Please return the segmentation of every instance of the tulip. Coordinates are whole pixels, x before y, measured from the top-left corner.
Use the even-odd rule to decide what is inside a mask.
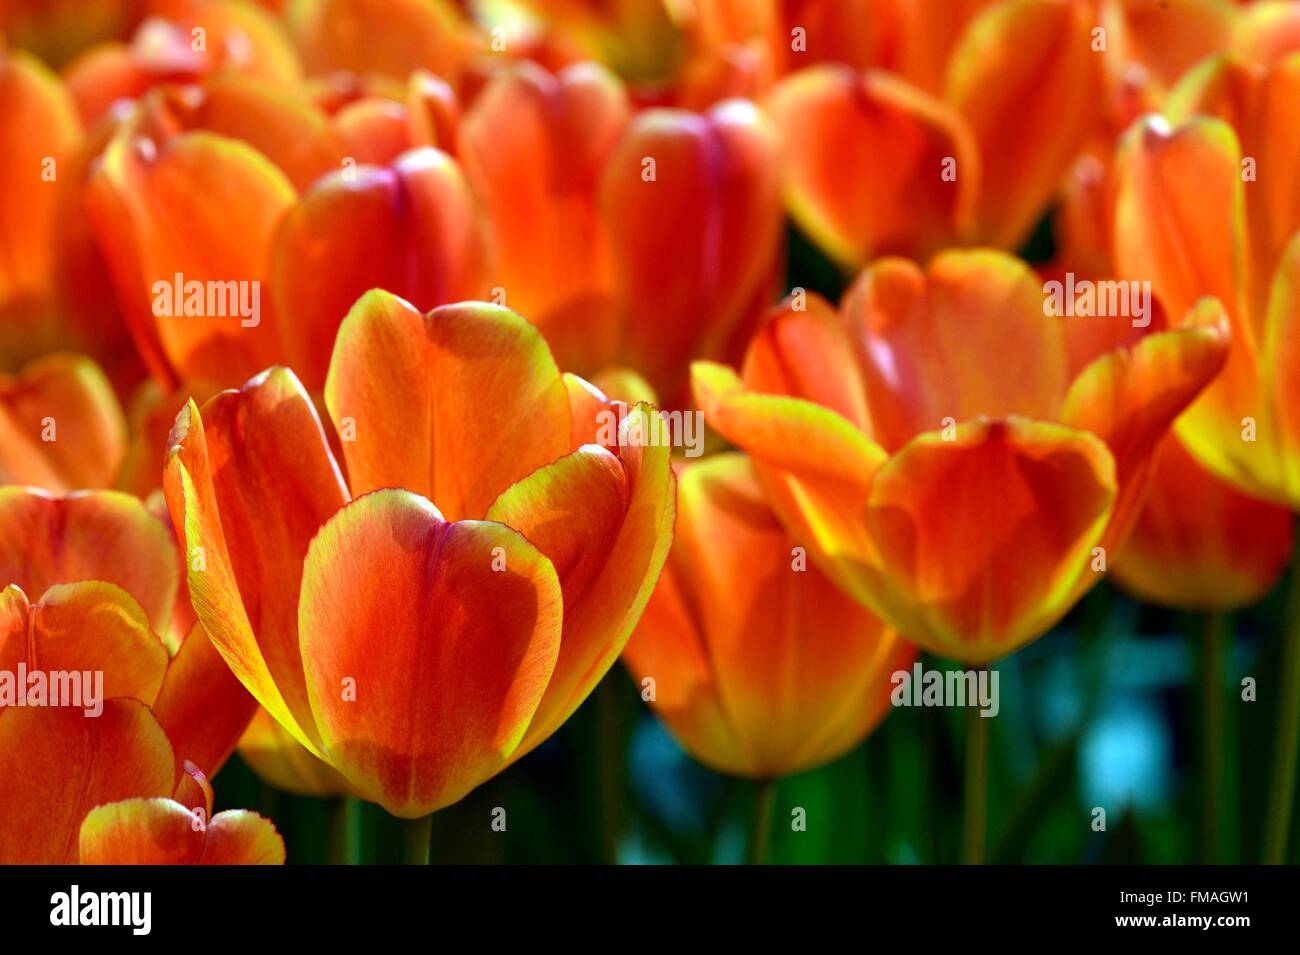
[[[666,556],[673,517],[673,484],[666,447],[591,445],[603,399],[582,381],[561,375],[536,329],[509,310],[477,302],[444,307],[424,315],[391,294],[375,290],[359,299],[340,328],[325,387],[325,404],[341,439],[346,483],[308,396],[292,372],[278,367],[179,415],[169,443],[164,485],[170,512],[191,556],[188,578],[194,611],[233,671],[263,706],[300,744],[343,776],[354,792],[404,818],[418,818],[455,801],[545,739],[573,712],[617,657],[642,611]]]
[[[1168,310],[1200,294],[1214,294],[1226,304],[1234,340],[1223,373],[1177,422],[1178,435],[1192,456],[1212,474],[1248,494],[1294,511],[1300,506],[1300,482],[1294,477],[1298,429],[1293,411],[1299,355],[1291,333],[1298,310],[1295,288],[1300,275],[1300,208],[1294,200],[1296,140],[1287,109],[1300,91],[1300,57],[1290,56],[1265,64],[1225,55],[1211,59],[1188,74],[1170,94],[1166,117],[1146,117],[1127,132],[1116,160],[1115,257],[1119,274],[1145,277]],[[1264,840],[1264,860],[1278,863],[1285,857],[1300,742],[1300,620],[1294,619],[1298,601],[1292,599],[1283,641],[1279,714]]]
[[[26,53],[7,53],[0,49],[0,246],[6,250],[0,261],[0,369],[7,372],[57,343],[58,331],[49,319],[56,293],[55,278],[57,265],[55,237],[60,189],[60,166],[70,158],[82,133],[80,123],[64,88],[48,69]]]
[[[42,621],[63,621],[59,627],[85,625],[75,644],[60,644],[59,653],[70,660],[93,659],[109,651],[95,641],[121,640],[138,647],[150,674],[136,698],[148,704],[183,756],[215,773],[229,756],[252,713],[252,703],[214,651],[202,627],[194,626],[187,606],[179,613],[180,561],[171,531],[136,498],[109,490],[54,496],[26,488],[0,487],[0,579],[17,591],[40,599],[34,606],[12,594],[13,606],[28,605],[35,634]],[[133,663],[115,656],[104,669],[111,676],[114,666]],[[131,626],[120,625],[109,618],[118,612]],[[155,687],[154,675],[163,681]]]
[[[783,241],[776,175],[776,141],[770,124],[749,104],[734,100],[702,113],[651,108],[630,119],[625,91],[609,73],[588,63],[551,75],[532,65],[505,70],[490,83],[466,115],[459,141],[467,176],[486,208],[493,227],[499,259],[496,285],[508,304],[518,307],[542,328],[563,366],[590,377],[611,363],[629,366],[647,378],[670,406],[676,406],[691,358],[722,358],[746,334],[773,291]]]
[[[286,24],[309,72],[316,74],[344,71],[360,74],[377,73],[405,80],[410,73],[423,67],[449,79],[456,77],[472,53],[484,43],[472,24],[468,23],[452,0],[305,0],[292,5],[286,13]]]
[[[103,488],[111,485],[127,448],[127,426],[120,406],[104,374],[90,358],[68,354],[54,354],[32,361],[17,376],[0,375],[0,483],[32,486],[56,492],[87,488]]]
[[[889,674],[910,664],[915,652],[884,624],[837,589],[805,556],[768,506],[752,467],[743,455],[727,452],[688,466],[680,472],[677,534],[663,575],[623,656],[640,685],[654,685],[653,708],[692,757],[721,772],[767,781],[822,765],[856,746],[888,712]]]
[[[1000,252],[941,253],[924,271],[906,260],[883,259],[866,271],[845,298],[840,314],[814,296],[779,308],[752,341],[740,376],[725,366],[699,362],[694,369],[695,392],[711,426],[750,454],[778,515],[831,579],[910,640],[933,652],[976,665],[1001,657],[1050,629],[1093,582],[1130,529],[1148,479],[1151,456],[1175,417],[1221,368],[1228,346],[1227,322],[1215,301],[1199,301],[1176,328],[1148,333],[1135,344],[1102,354],[1071,376],[1062,319],[1046,316],[1043,289],[1023,263]]]
[[[289,100],[248,80],[212,79],[195,95],[155,89],[135,117],[116,132],[87,186],[87,204],[95,234],[111,269],[115,292],[142,357],[155,377],[168,390],[183,382],[192,388],[230,386],[275,363],[292,363],[312,389],[320,389],[329,360],[330,341],[345,311],[363,291],[376,285],[388,285],[425,307],[487,294],[486,270],[489,256],[478,208],[454,160],[436,149],[415,149],[398,156],[389,166],[365,166],[346,154],[348,134],[313,105]],[[171,315],[173,285],[233,283],[257,310],[248,314]]]
[[[1229,611],[1258,602],[1278,582],[1290,559],[1292,544],[1292,516],[1288,510],[1243,493],[1204,469],[1175,437],[1167,439],[1155,466],[1150,493],[1127,542],[1112,567],[1112,575],[1122,587],[1144,601],[1175,608],[1208,612]]]
[[[188,760],[214,773],[226,760],[253,712],[252,701],[233,677],[199,625],[183,636],[170,631],[177,588],[177,553],[167,528],[134,498],[108,490],[57,497],[26,489],[0,488],[0,601],[0,672],[40,674],[48,684],[51,673],[91,674],[97,684],[85,688],[81,707],[0,705],[0,862],[76,862],[77,834],[87,813],[96,806],[129,798],[188,798],[181,764]],[[101,710],[95,718],[87,718],[82,709]],[[69,785],[70,766],[77,784]]]

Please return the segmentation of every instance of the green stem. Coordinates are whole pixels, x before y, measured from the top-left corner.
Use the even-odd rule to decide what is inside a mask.
[[[1222,787],[1225,746],[1225,658],[1229,619],[1220,613],[1210,612],[1200,617],[1199,660],[1201,727],[1201,862],[1214,865],[1219,859],[1220,849],[1219,840],[1223,794]]]
[[[403,830],[403,853],[404,863],[410,865],[427,865],[430,860],[430,841],[432,833],[432,814],[415,819],[406,820]]]
[[[752,865],[762,865],[766,859],[775,803],[776,783],[774,779],[755,780],[753,805],[749,841],[747,849],[746,863]]]
[[[1282,644],[1279,714],[1276,726],[1271,780],[1266,816],[1263,860],[1264,864],[1281,864],[1285,860],[1294,801],[1297,766],[1297,751],[1300,746],[1300,564],[1293,568],[1286,608]]]
[[[965,780],[963,802],[963,836],[962,861],[966,864],[982,864],[984,860],[987,819],[987,783],[988,731],[985,717],[980,715],[981,709],[977,706],[968,706],[966,710],[966,737]]]
[[[328,855],[329,863],[339,865],[354,865],[360,863],[361,823],[362,804],[355,796],[341,796],[329,801],[329,834]]]
[[[599,757],[598,776],[601,822],[601,851],[603,864],[617,863],[618,840],[622,824],[623,794],[623,751],[618,689],[613,678],[619,674],[609,674],[597,687],[597,705]]]

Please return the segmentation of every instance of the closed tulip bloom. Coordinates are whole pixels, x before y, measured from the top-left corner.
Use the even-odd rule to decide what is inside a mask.
[[[829,65],[797,72],[780,83],[764,104],[783,138],[786,202],[797,224],[845,269],[857,268],[883,253],[923,258],[970,236],[980,179],[978,150],[967,126],[951,108],[895,76],[873,70],[862,75],[842,65]]]
[[[639,617],[667,553],[673,516],[673,484],[666,447],[592,444],[603,399],[584,383],[561,375],[536,329],[507,309],[477,302],[439,308],[425,316],[389,293],[374,291],[360,298],[339,330],[324,399],[342,442],[346,483],[308,396],[291,372],[276,368],[181,414],[171,436],[164,484],[170,511],[189,555],[202,554],[203,570],[190,560],[189,587],[198,618],[245,687],[299,743],[342,775],[355,792],[402,817],[418,817],[454,802],[546,738],[573,712],[617,657]]]
[[[654,681],[653,708],[685,748],[701,762],[722,772],[757,778],[773,778],[821,765],[854,747],[883,718],[889,707],[890,673],[910,665],[915,652],[888,627],[840,591],[811,564],[771,510],[746,457],[729,452],[686,467],[680,476],[677,533],[668,564],[623,658],[639,682]]]
[[[619,346],[616,360],[642,374],[670,406],[677,406],[677,393],[686,387],[691,359],[725,357],[744,339],[773,295],[784,250],[776,134],[768,121],[751,103],[731,99],[701,114],[671,109],[651,109],[638,114],[610,158],[600,184],[600,201],[611,243]]]
[[[7,53],[0,47],[0,247],[6,251],[0,257],[0,371],[17,371],[15,365],[34,355],[32,341],[49,346],[55,336],[50,318],[55,293],[57,222],[61,166],[68,162],[81,136],[81,125],[69,96],[56,76],[35,58],[23,52]]]
[[[1118,274],[1150,280],[1155,294],[1173,314],[1200,295],[1214,295],[1224,303],[1233,327],[1233,342],[1224,371],[1178,422],[1178,434],[1192,454],[1213,473],[1246,492],[1294,510],[1300,507],[1300,420],[1293,410],[1300,383],[1300,350],[1296,333],[1300,304],[1296,291],[1300,276],[1300,204],[1296,203],[1298,144],[1290,108],[1300,93],[1300,55],[1266,67],[1229,57],[1212,60],[1188,75],[1171,94],[1169,111],[1175,127],[1159,117],[1146,118],[1129,130],[1116,160],[1115,257]]]
[[[907,260],[883,259],[866,271],[846,297],[840,313],[813,297],[802,311],[790,302],[771,317],[751,343],[741,374],[708,362],[695,365],[695,391],[711,425],[750,454],[778,515],[831,579],[914,642],[933,652],[973,664],[995,660],[1047,631],[1095,580],[1131,527],[1149,476],[1151,455],[1176,416],[1221,368],[1228,346],[1227,323],[1217,302],[1202,300],[1172,329],[1153,327],[1135,344],[1102,353],[1073,374],[1062,318],[1046,315],[1044,288],[1023,263],[1000,252],[941,253],[923,270]]]
[[[498,259],[495,283],[505,294],[505,304],[525,315],[542,331],[561,366],[589,376],[612,359],[617,345],[617,324],[614,318],[615,293],[609,235],[598,204],[598,185],[611,153],[627,125],[631,111],[622,85],[608,72],[592,64],[571,67],[553,76],[534,64],[522,64],[498,73],[474,102],[460,129],[460,153],[467,177],[488,212]]]
[[[69,354],[53,354],[31,362],[14,376],[0,374],[0,484],[24,485],[55,492],[111,486],[127,449],[127,425],[120,405],[101,369],[87,357]]]
[[[1112,567],[1112,575],[1123,588],[1145,601],[1179,609],[1203,611],[1229,611],[1257,602],[1275,586],[1289,562],[1292,546],[1292,513],[1287,509],[1247,495],[1203,468],[1175,437],[1170,436],[1159,453],[1149,493],[1132,532]]]

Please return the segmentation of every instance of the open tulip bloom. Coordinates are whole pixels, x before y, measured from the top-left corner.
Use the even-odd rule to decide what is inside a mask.
[[[421,817],[455,801],[546,739],[578,706],[619,655],[649,597],[671,540],[675,493],[667,447],[624,441],[607,448],[595,443],[606,401],[583,381],[561,374],[537,330],[507,309],[479,303],[447,306],[424,315],[389,293],[374,291],[361,298],[341,325],[325,387],[325,404],[341,443],[346,481],[309,396],[290,370],[275,368],[180,414],[169,440],[165,477],[167,503],[187,556],[187,580],[197,616],[243,685],[302,746],[339,772],[356,793],[405,818]],[[640,406],[623,419],[623,437],[632,420],[653,413]]]
[[[0,0],[0,864],[255,864],[504,859],[510,861],[1181,861],[1297,858],[1292,822],[1300,763],[1300,585],[1293,524],[1300,502],[1300,4],[1265,0]]]

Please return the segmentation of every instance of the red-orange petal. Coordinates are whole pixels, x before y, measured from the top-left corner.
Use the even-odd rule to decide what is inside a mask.
[[[858,349],[876,434],[886,448],[895,449],[915,435],[982,414],[997,417],[1013,414],[1053,420],[1065,395],[1067,363],[1062,318],[1046,315],[1042,284],[1021,260],[995,251],[951,251],[935,256],[925,271],[910,261],[892,258],[874,263],[847,295],[842,308]]]
[[[281,696],[292,717],[277,711],[278,719],[295,721],[309,734],[312,721],[304,681],[297,626],[298,590],[309,541],[325,522],[349,497],[310,399],[291,372],[277,367],[248,381],[240,391],[224,391],[205,404],[201,420],[203,441],[193,441],[196,411],[173,431],[168,468],[179,468],[189,476],[189,486],[167,488],[174,524],[184,529],[191,598],[204,629],[247,688],[274,712]],[[229,560],[229,578],[223,564]]]
[[[154,630],[163,633],[169,622],[178,587],[176,548],[166,527],[134,497],[107,490],[57,497],[26,488],[0,486],[0,584],[16,583],[36,601],[55,584],[87,580],[109,581],[125,590],[143,607]]]
[[[211,776],[217,773],[234,750],[257,708],[257,703],[232,672],[209,638],[201,623],[196,622],[169,663],[159,692],[152,708],[172,743],[178,757],[194,762]]]
[[[990,6],[971,22],[951,56],[945,98],[969,125],[980,150],[981,176],[976,215],[978,233],[984,242],[1013,249],[1020,244],[1055,194],[1065,174],[1099,121],[1102,60],[1106,54],[1093,51],[1094,17],[1089,4],[1060,0],[1012,0]]]
[[[1183,610],[1226,611],[1249,605],[1262,598],[1279,580],[1292,553],[1292,515],[1288,509],[1250,497],[1203,469],[1175,437],[1164,442],[1154,469],[1150,490],[1132,531],[1110,570],[1112,577],[1141,600]]]
[[[0,375],[0,484],[21,484],[58,492],[110,486],[124,455],[127,441],[126,422],[111,386],[95,363],[81,356],[54,354],[32,361],[16,376]]]
[[[986,663],[1045,633],[1072,605],[1075,582],[1086,572],[1090,549],[1100,540],[1116,491],[1114,462],[1103,443],[1086,432],[1014,417],[1003,420],[981,419],[959,425],[950,440],[937,431],[919,435],[881,467],[872,484],[868,519],[896,604],[890,608],[898,629],[925,649],[969,663]]]
[[[796,222],[844,268],[855,268],[884,253],[924,258],[940,248],[961,240],[969,231],[980,179],[978,150],[968,128],[948,106],[890,74],[872,71],[861,75],[844,66],[830,65],[798,72],[779,84],[764,104],[784,139],[785,199]]]
[[[7,707],[0,711],[0,807],[0,864],[68,864],[78,861],[78,831],[86,814],[96,805],[128,798],[170,796],[175,786],[176,765],[167,737],[147,708],[136,700],[108,700],[100,717],[88,720],[78,709],[41,707]]]
[[[629,118],[630,109],[622,86],[612,74],[593,64],[582,64],[552,75],[530,62],[497,73],[468,111],[460,128],[459,152],[467,178],[483,202],[493,229],[498,255],[495,285],[504,291],[504,303],[527,317],[544,333],[562,368],[589,375],[609,361],[617,341],[617,325],[612,316],[614,290],[607,233],[597,207],[597,189],[602,171]]]
[[[295,200],[294,188],[282,172],[246,143],[202,131],[183,134],[158,147],[152,140],[118,136],[108,148],[86,187],[91,221],[110,268],[119,304],[138,340],[156,337],[168,363],[181,378],[231,385],[282,359],[281,337],[268,288],[272,242],[278,224]]]
[[[618,434],[625,443],[611,452],[591,444],[541,469],[508,489],[490,508],[486,519],[499,521],[519,531],[549,559],[558,573],[564,596],[564,623],[556,669],[520,749],[521,754],[541,743],[574,712],[616,660],[641,615],[666,558],[671,539],[675,510],[675,484],[670,466],[670,446],[650,443],[656,410],[639,405],[628,411]]]
[[[742,101],[728,101],[703,114],[658,109],[646,110],[635,118],[607,164],[601,187],[601,202],[613,254],[615,287],[621,293],[622,352],[619,361],[641,373],[668,403],[684,384],[691,359],[722,357],[734,333],[768,302],[783,241],[776,134],[754,106]]]
[[[440,307],[424,316],[397,296],[376,289],[361,298],[341,325],[325,390],[325,401],[341,439],[351,487],[355,496],[380,487],[402,487],[430,498],[449,519],[480,518],[499,493],[532,471],[570,450],[571,418],[566,386],[539,332],[518,315],[498,306],[476,302]]]
[[[408,151],[387,167],[356,166],[318,181],[284,223],[275,248],[273,295],[277,310],[287,321],[286,350],[289,363],[311,389],[322,387],[328,369],[331,348],[341,321],[365,291],[382,287],[426,310],[450,302],[486,297],[488,290],[488,249],[480,209],[453,159],[439,151],[426,148]]]
[[[447,523],[425,498],[400,489],[385,489],[357,498],[329,521],[313,541],[306,560],[299,611],[301,642],[311,700],[331,762],[361,794],[401,817],[419,817],[454,802],[501,769],[522,738],[554,669],[563,611],[559,584],[551,563],[517,532],[488,522]],[[377,620],[383,620],[383,639],[375,643]]]

